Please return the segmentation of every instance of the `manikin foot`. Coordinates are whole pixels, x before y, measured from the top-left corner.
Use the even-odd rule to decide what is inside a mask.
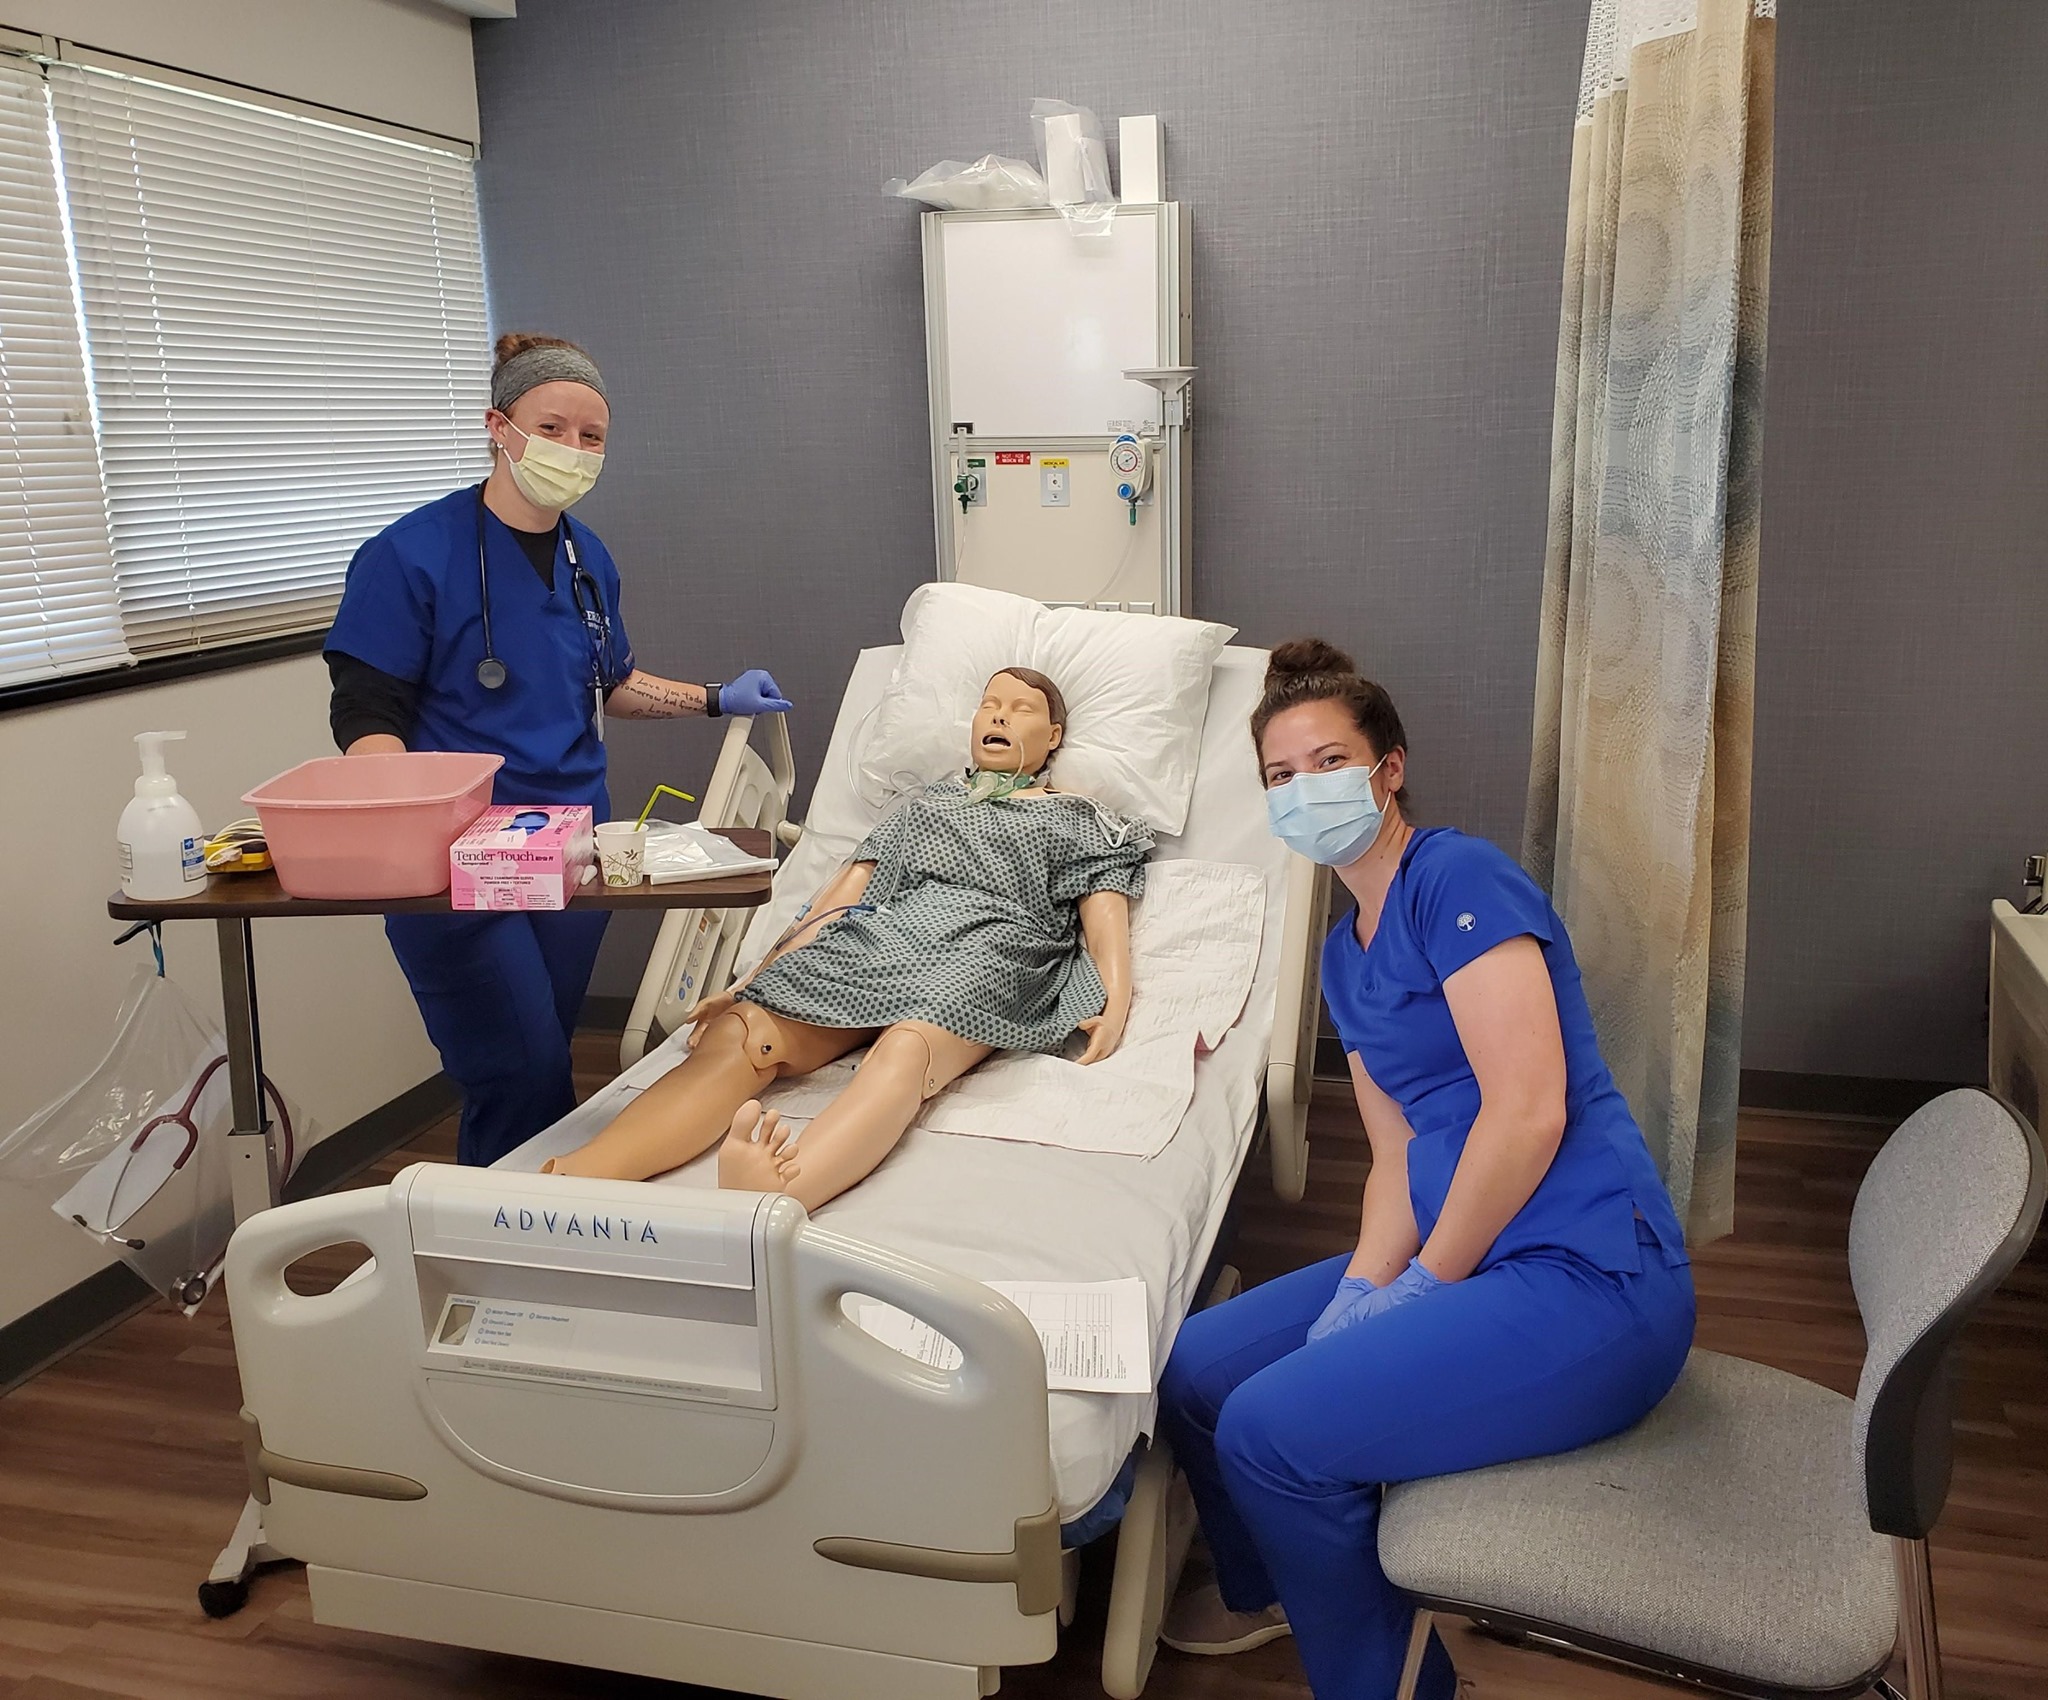
[[[1218,1586],[1212,1582],[1183,1593],[1170,1605],[1159,1637],[1166,1645],[1182,1652],[1200,1655],[1228,1655],[1249,1650],[1292,1633],[1283,1608],[1276,1603],[1256,1612],[1234,1612],[1224,1604]]]
[[[718,1155],[718,1180],[722,1189],[779,1193],[797,1174],[793,1151],[794,1136],[784,1133],[779,1113],[765,1111],[759,1101],[751,1099],[739,1106]]]

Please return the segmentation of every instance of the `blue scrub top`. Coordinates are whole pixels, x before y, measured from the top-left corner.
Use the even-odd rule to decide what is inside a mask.
[[[419,687],[412,748],[497,753],[506,759],[495,780],[495,802],[590,804],[601,821],[609,815],[605,748],[593,721],[596,645],[574,595],[566,550],[558,543],[553,590],[542,583],[508,527],[482,506],[474,486],[458,490],[401,518],[358,548],[348,571],[343,597],[325,645]],[[578,562],[594,578],[612,626],[605,671],[613,685],[633,670],[631,645],[622,620],[618,572],[604,545],[586,526],[565,515]],[[484,655],[478,564],[478,526],[482,519],[494,649],[509,671],[499,690],[484,689],[475,672]]]
[[[1687,1262],[1681,1227],[1647,1146],[1600,1053],[1578,966],[1562,921],[1533,879],[1495,845],[1448,828],[1416,831],[1403,856],[1370,947],[1358,944],[1355,910],[1329,935],[1322,958],[1323,991],[1347,1051],[1358,1054],[1370,1079],[1400,1105],[1415,1135],[1407,1153],[1409,1188],[1418,1228],[1425,1242],[1433,1229],[1480,1105],[1481,1092],[1456,1029],[1442,985],[1451,975],[1504,941],[1528,934],[1540,943],[1556,999],[1566,1064],[1566,1127],[1553,1164],[1478,1266],[1481,1270],[1520,1252],[1567,1250],[1610,1272],[1642,1268],[1636,1218],[1648,1225],[1668,1264]]]

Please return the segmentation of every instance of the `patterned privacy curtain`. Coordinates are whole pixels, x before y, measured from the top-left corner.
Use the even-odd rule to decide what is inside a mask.
[[[1534,737],[1524,856],[1570,928],[1605,1052],[1695,1241],[1731,1231],[1745,947],[1760,459],[1770,227],[1775,0],[1594,0],[1573,150]]]

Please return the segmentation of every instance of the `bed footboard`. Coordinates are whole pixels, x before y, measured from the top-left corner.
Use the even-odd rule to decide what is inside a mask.
[[[389,1185],[283,1206],[245,1222],[228,1252],[228,1286],[266,1530],[276,1549],[308,1563],[315,1620],[471,1645],[479,1624],[523,1624],[520,1650],[685,1681],[733,1683],[796,1700],[978,1693],[1000,1665],[1040,1663],[1055,1651],[1064,1577],[1050,1459],[1043,1348],[1023,1314],[980,1283],[813,1225],[790,1199],[417,1165]],[[952,1368],[929,1368],[867,1334],[852,1315],[862,1301],[895,1305],[955,1344]],[[290,1263],[351,1241],[368,1247],[373,1262],[335,1293],[302,1297],[284,1281]],[[452,1617],[425,1602],[461,1600]]]

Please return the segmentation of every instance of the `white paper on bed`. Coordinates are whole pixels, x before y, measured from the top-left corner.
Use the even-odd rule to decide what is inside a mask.
[[[1004,1052],[987,1060],[928,1103],[914,1125],[933,1131],[1151,1158],[1171,1140],[1193,1096],[1196,1055],[1214,1050],[1243,1012],[1256,967],[1266,893],[1261,872],[1241,864],[1178,860],[1148,864],[1146,892],[1132,912],[1133,1005],[1122,1044],[1110,1056],[1085,1067],[1059,1056]],[[859,1061],[857,1055],[769,1089],[762,1102],[792,1123],[806,1123],[844,1089]]]
[[[1104,1282],[1027,1282],[992,1280],[984,1284],[1019,1307],[1038,1334],[1047,1360],[1047,1390],[1145,1394],[1152,1391],[1149,1308],[1144,1280],[1129,1278]],[[871,1301],[858,1304],[855,1319],[862,1330],[926,1366],[949,1371],[962,1362],[957,1345],[929,1324],[890,1305]]]

